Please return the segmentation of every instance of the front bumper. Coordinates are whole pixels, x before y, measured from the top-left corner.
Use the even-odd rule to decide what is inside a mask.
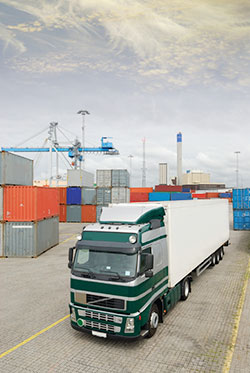
[[[120,314],[82,307],[77,306],[71,303],[70,305],[71,323],[72,327],[77,330],[90,332],[94,331],[104,333],[109,337],[119,337],[131,339],[140,337],[141,327],[141,318],[139,314],[132,315]],[[134,328],[133,332],[125,332],[126,319],[132,317],[134,318]]]

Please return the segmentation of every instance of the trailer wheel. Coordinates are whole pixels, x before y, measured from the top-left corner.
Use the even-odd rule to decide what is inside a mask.
[[[219,257],[221,261],[223,258],[223,252],[222,247],[219,251]]]
[[[220,254],[219,250],[215,253],[216,263],[217,264],[218,264],[220,260]]]
[[[216,256],[214,253],[211,258],[211,266],[215,266],[216,262]]]
[[[190,282],[188,278],[187,278],[183,280],[181,284],[181,300],[186,300],[188,298],[190,291]]]
[[[148,331],[149,331],[146,336],[147,338],[151,338],[155,333],[157,329],[159,322],[159,311],[158,307],[156,303],[154,303],[151,309],[151,310],[148,321],[147,326]]]

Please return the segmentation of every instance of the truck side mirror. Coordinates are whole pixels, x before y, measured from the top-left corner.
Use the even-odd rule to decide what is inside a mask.
[[[73,252],[75,248],[74,246],[73,248],[69,248],[68,257],[68,268],[72,268],[73,260]]]
[[[153,268],[153,258],[154,260],[153,254],[147,254],[146,257],[146,262],[145,269],[146,271],[154,269]]]

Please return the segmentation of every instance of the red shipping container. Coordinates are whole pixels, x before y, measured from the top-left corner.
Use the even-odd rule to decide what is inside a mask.
[[[206,193],[192,193],[192,198],[205,199],[207,198]]]
[[[58,191],[54,188],[48,188],[32,186],[6,186],[4,189],[4,220],[9,221],[35,221],[50,217],[59,215],[59,200]]]
[[[155,188],[155,192],[182,192],[182,186],[163,185],[156,185]]]
[[[136,187],[134,188],[130,188],[130,193],[149,193],[153,192],[153,188],[151,187]]]
[[[59,204],[66,205],[67,203],[67,188],[65,187],[57,187],[59,188],[55,188],[59,191]]]
[[[81,217],[81,221],[83,222],[90,223],[95,223],[96,221],[96,205],[82,205]]]
[[[63,204],[59,205],[59,222],[66,222],[67,208],[67,206],[65,205],[61,205]]]
[[[130,202],[148,202],[149,198],[149,193],[142,192],[140,193],[136,192],[136,193],[134,192],[130,193]]]
[[[207,192],[206,194],[207,198],[219,198],[219,193],[215,192]]]

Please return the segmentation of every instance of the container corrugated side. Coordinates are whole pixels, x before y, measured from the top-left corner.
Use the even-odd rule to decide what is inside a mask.
[[[0,152],[0,185],[20,185],[33,186],[33,160],[28,159],[8,152]]]
[[[13,257],[35,257],[39,255],[43,252],[59,243],[59,217],[54,217],[52,218],[46,219],[36,222],[6,222],[4,225],[4,256]]]
[[[180,193],[176,192],[178,193],[171,193],[171,199],[172,201],[185,200],[192,200],[192,194],[190,193]]]
[[[149,201],[169,201],[170,199],[170,197],[171,193],[167,192],[152,192],[154,193],[149,193]]]
[[[129,188],[125,187],[113,187],[111,190],[111,202],[114,203],[129,203],[130,201],[130,192]]]
[[[234,210],[233,213],[233,226],[234,230],[250,230],[250,211],[248,208],[247,210],[243,209],[244,210]]]
[[[66,222],[67,210],[67,206],[65,205],[60,205],[59,208],[59,221],[62,222]]]
[[[97,187],[111,187],[112,185],[112,171],[110,170],[97,170],[96,173],[96,183]]]
[[[155,188],[155,192],[182,192],[182,186],[163,185],[156,185]]]
[[[67,203],[67,188],[65,187],[58,187],[57,189],[59,193],[59,204],[62,204],[63,205]]]
[[[112,170],[112,187],[129,187],[129,174],[127,170],[125,169],[126,170],[121,169],[123,170],[118,169],[120,170]]]
[[[97,205],[109,205],[107,204],[111,203],[111,188],[97,188]]]
[[[67,205],[81,205],[81,188],[79,187],[68,187],[67,190]]]
[[[94,175],[91,173],[84,170],[77,170],[73,169],[75,170],[67,170],[67,186],[78,187],[76,186],[83,187],[81,186],[89,187],[93,187],[94,183]]]
[[[4,190],[1,186],[0,188],[0,221],[3,220],[3,194]]]
[[[85,205],[96,205],[96,189],[94,188],[82,188],[82,204]]]
[[[82,208],[82,215],[81,220],[82,222],[91,223],[95,223],[96,221],[96,205],[83,205]]]
[[[6,186],[4,189],[4,220],[9,221],[35,221],[50,217],[59,215],[59,204],[58,191],[54,188],[41,187],[25,186]]]
[[[149,193],[153,192],[153,188],[151,187],[132,187],[134,188],[130,188],[130,193]]]
[[[130,202],[148,202],[149,200],[149,193],[147,192],[131,192],[131,188],[130,190]]]
[[[244,189],[234,189],[233,192],[233,208],[236,209],[250,209],[250,188],[246,188]]]
[[[81,222],[81,206],[79,205],[68,205],[67,208],[67,222]]]

